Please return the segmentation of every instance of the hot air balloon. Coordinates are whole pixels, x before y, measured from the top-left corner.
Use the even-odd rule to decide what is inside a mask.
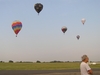
[[[81,21],[83,25],[84,25],[84,24],[86,20],[86,19],[83,18]]]
[[[40,3],[36,3],[34,6],[34,8],[38,14],[40,13],[43,8],[43,5]]]
[[[16,34],[16,38],[19,32],[22,28],[22,23],[20,21],[16,20],[12,23],[12,28],[15,34]]]
[[[61,29],[64,34],[67,30],[67,27],[65,26],[64,25]]]
[[[76,37],[79,41],[80,36],[78,35]]]

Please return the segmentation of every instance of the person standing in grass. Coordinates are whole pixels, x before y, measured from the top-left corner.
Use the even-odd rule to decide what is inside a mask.
[[[84,55],[80,58],[82,58],[82,63],[81,61],[80,67],[81,75],[89,75],[93,74],[93,73],[87,62],[89,61],[89,59],[87,55]]]

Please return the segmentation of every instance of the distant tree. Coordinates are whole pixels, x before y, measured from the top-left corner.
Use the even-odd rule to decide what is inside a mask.
[[[42,63],[47,63],[45,61]]]
[[[41,63],[41,61],[37,60],[36,63]]]
[[[55,61],[50,61],[50,63],[63,63],[63,61],[59,61],[53,60]]]
[[[34,62],[28,61],[23,61],[23,63],[32,63]]]
[[[22,61],[18,62],[21,63],[22,63]]]
[[[92,61],[89,62],[92,63]]]
[[[0,63],[4,63],[4,61],[0,61]]]
[[[13,63],[13,61],[11,60],[9,60],[9,63]]]

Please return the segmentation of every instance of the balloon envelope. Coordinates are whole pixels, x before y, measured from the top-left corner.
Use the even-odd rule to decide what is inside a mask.
[[[43,8],[43,5],[40,3],[36,3],[34,6],[34,8],[38,14],[40,13]]]
[[[61,29],[64,34],[67,30],[67,27],[63,26]]]
[[[79,41],[80,36],[78,35],[76,37]]]
[[[12,23],[12,28],[14,32],[16,35],[17,38],[17,35],[21,29],[22,27],[22,23],[20,21],[16,20]]]
[[[84,25],[84,24],[86,20],[86,19],[83,18],[81,21],[83,25]]]

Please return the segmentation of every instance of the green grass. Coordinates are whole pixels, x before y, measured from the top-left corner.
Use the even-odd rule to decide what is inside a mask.
[[[80,63],[0,63],[0,70],[60,70],[73,69],[79,69]],[[91,68],[100,68],[100,64],[96,65],[90,65]]]

